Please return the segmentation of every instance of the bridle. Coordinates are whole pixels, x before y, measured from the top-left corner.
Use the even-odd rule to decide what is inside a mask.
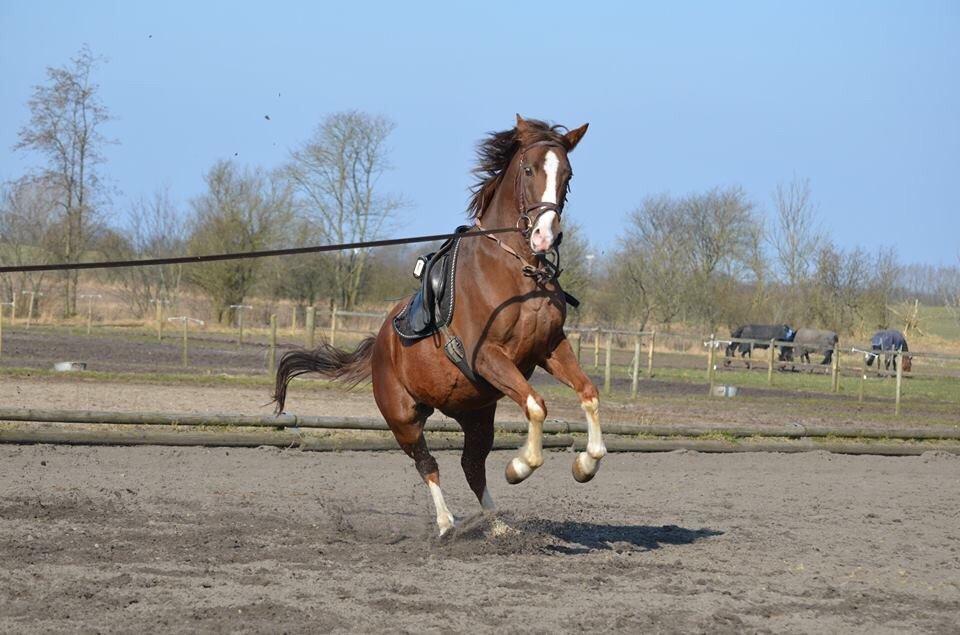
[[[521,149],[515,184],[515,192],[519,214],[515,228],[527,243],[533,229],[544,214],[553,211],[560,220],[563,204],[541,201],[527,204],[522,181],[526,166],[526,154],[531,148],[548,146],[566,150],[560,142],[545,140],[533,143]],[[552,248],[546,254],[533,254],[537,264],[532,265],[512,248],[494,235],[486,233],[486,237],[495,241],[499,247],[516,258],[523,264],[522,269],[523,275],[534,279],[539,286],[556,279],[561,273],[559,248],[562,237],[562,232],[557,238]],[[478,216],[475,224],[479,229],[483,229]]]

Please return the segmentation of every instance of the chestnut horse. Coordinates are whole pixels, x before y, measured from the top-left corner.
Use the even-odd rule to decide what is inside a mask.
[[[484,511],[495,508],[486,483],[485,461],[493,445],[495,412],[499,400],[506,395],[518,405],[529,423],[527,437],[517,456],[506,465],[506,481],[519,484],[542,465],[542,426],[548,411],[543,397],[527,382],[538,365],[576,392],[588,423],[587,448],[576,456],[572,468],[574,479],[583,483],[593,478],[606,451],[600,432],[598,390],[582,370],[563,330],[566,314],[566,297],[545,257],[559,245],[561,215],[572,174],[568,157],[586,132],[587,125],[571,130],[534,120],[525,120],[518,115],[514,129],[491,134],[478,148],[477,182],[469,206],[476,228],[519,227],[517,232],[461,240],[455,282],[456,310],[448,330],[460,338],[474,376],[472,381],[445,355],[441,334],[411,342],[402,341],[392,327],[393,318],[406,307],[409,297],[395,306],[376,336],[366,337],[352,353],[323,344],[313,351],[297,350],[286,353],[278,365],[275,394],[278,412],[283,410],[287,386],[292,377],[309,372],[355,383],[371,377],[374,399],[400,446],[412,459],[431,493],[441,536],[455,524],[441,492],[438,465],[428,449],[424,434],[425,421],[436,409],[458,421],[465,436],[461,464],[467,481]]]

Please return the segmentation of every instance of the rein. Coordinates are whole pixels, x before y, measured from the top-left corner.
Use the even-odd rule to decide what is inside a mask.
[[[521,181],[524,172],[526,152],[534,147],[549,146],[563,148],[562,144],[552,141],[539,141],[523,148],[520,152],[520,162],[515,180],[515,195],[518,202],[519,215],[516,225],[516,230],[525,240],[529,240],[530,233],[544,213],[554,211],[560,219],[562,212],[562,206],[555,203],[543,201],[527,204]],[[523,275],[532,278],[539,286],[554,280],[561,274],[559,248],[560,236],[551,250],[545,254],[534,254],[537,265],[531,264],[515,250],[492,234],[484,234],[488,238],[494,240],[498,246],[521,262]],[[486,231],[477,217],[475,224],[480,231]],[[535,217],[530,216],[536,211]]]

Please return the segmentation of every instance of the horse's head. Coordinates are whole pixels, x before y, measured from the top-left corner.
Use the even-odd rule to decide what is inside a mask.
[[[533,253],[546,253],[561,241],[561,214],[572,175],[568,155],[576,146],[587,130],[588,124],[562,134],[556,134],[551,138],[543,138],[540,122],[529,122],[517,114],[517,137],[520,147],[513,160],[511,167],[516,173],[518,204],[518,227],[523,231]]]
[[[516,225],[530,250],[537,254],[544,254],[558,246],[562,238],[561,217],[572,173],[568,155],[577,145],[587,130],[587,124],[572,130],[517,115],[516,127],[510,130],[491,134],[478,148],[479,164],[475,171],[480,181],[475,185],[470,205],[472,215],[479,220],[496,199],[496,217],[486,225]]]
[[[912,356],[908,355],[902,355],[902,372],[911,372],[912,368]]]

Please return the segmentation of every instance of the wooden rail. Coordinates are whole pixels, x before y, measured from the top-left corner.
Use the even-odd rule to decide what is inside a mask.
[[[270,428],[280,430],[308,429],[385,431],[389,429],[385,422],[378,418],[308,416],[285,413],[277,416],[246,415],[226,413],[188,414],[153,412],[85,411],[0,408],[0,421],[109,425],[232,428]],[[838,426],[799,425],[773,426],[740,425],[736,426],[674,425],[647,425],[611,422],[603,425],[604,434],[616,436],[673,436],[698,437],[717,434],[735,437],[786,437],[790,438],[821,437],[916,440],[960,440],[960,427],[900,428],[890,429]],[[578,421],[547,420],[543,425],[543,432],[552,435],[586,434],[588,424]],[[455,421],[440,419],[428,422],[427,430],[439,432],[460,432],[460,427]],[[500,421],[495,424],[500,433],[527,433],[527,423],[520,421]]]

